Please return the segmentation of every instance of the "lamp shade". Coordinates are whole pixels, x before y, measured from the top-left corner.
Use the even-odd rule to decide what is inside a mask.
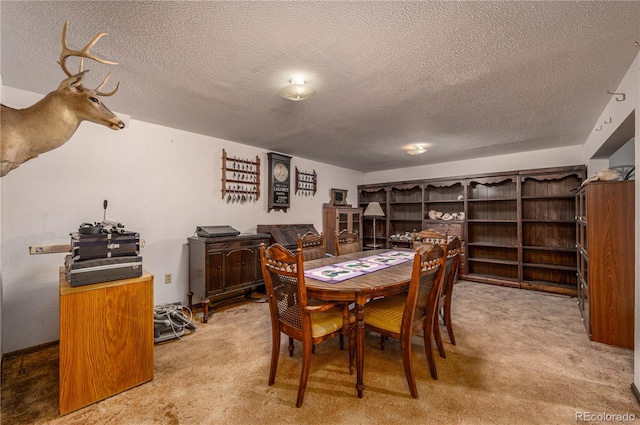
[[[372,217],[384,217],[385,215],[379,203],[374,201],[375,202],[370,202],[366,208],[363,214],[363,216]]]

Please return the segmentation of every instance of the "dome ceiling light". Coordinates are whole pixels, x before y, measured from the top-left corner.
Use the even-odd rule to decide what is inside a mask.
[[[422,145],[413,145],[412,149],[408,149],[406,152],[410,155],[419,155],[427,152],[427,149]]]
[[[309,85],[310,81],[306,81],[302,79],[293,79],[293,78],[289,80],[289,84],[285,86],[280,90],[280,94],[283,98],[294,101],[299,101],[308,99],[316,94],[316,90],[311,86]]]

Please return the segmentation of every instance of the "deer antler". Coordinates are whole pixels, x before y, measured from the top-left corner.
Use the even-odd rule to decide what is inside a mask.
[[[59,62],[62,69],[68,77],[73,76],[66,67],[66,59],[71,56],[75,56],[80,58],[78,73],[82,72],[83,62],[83,58],[88,58],[100,63],[111,65],[116,65],[119,63],[100,58],[94,54],[90,53],[90,49],[97,43],[102,36],[106,35],[106,33],[98,33],[83,49],[78,51],[72,50],[67,47],[66,35],[68,23],[69,22],[65,21],[62,33],[62,49]],[[114,90],[108,93],[98,92],[105,85],[109,78],[111,73],[109,72],[98,87],[94,90],[97,95],[104,96],[110,96],[116,93],[119,88],[119,82]]]

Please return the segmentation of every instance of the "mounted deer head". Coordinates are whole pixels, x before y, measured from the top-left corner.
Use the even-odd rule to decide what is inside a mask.
[[[28,160],[62,145],[73,135],[81,122],[85,120],[104,125],[115,130],[124,128],[124,123],[101,102],[98,96],[110,96],[116,93],[119,87],[119,82],[113,91],[105,93],[99,91],[106,83],[110,76],[110,72],[96,89],[85,88],[82,84],[82,79],[88,70],[82,70],[83,59],[87,58],[103,64],[117,65],[117,63],[92,55],[90,50],[105,33],[97,34],[82,50],[76,51],[68,49],[66,40],[67,23],[65,21],[62,33],[62,50],[59,63],[68,78],[62,81],[58,88],[48,94],[41,100],[32,106],[24,109],[14,109],[1,105],[0,118],[0,178]],[[79,71],[73,75],[67,70],[66,61],[69,56],[75,56],[80,58]]]

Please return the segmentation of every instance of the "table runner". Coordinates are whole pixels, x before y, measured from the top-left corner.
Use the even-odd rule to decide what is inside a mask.
[[[352,260],[308,270],[305,271],[305,277],[314,279],[329,283],[336,283],[378,270],[404,263],[410,260],[414,257],[414,253],[403,251],[391,251],[380,254],[371,256],[356,260]]]

